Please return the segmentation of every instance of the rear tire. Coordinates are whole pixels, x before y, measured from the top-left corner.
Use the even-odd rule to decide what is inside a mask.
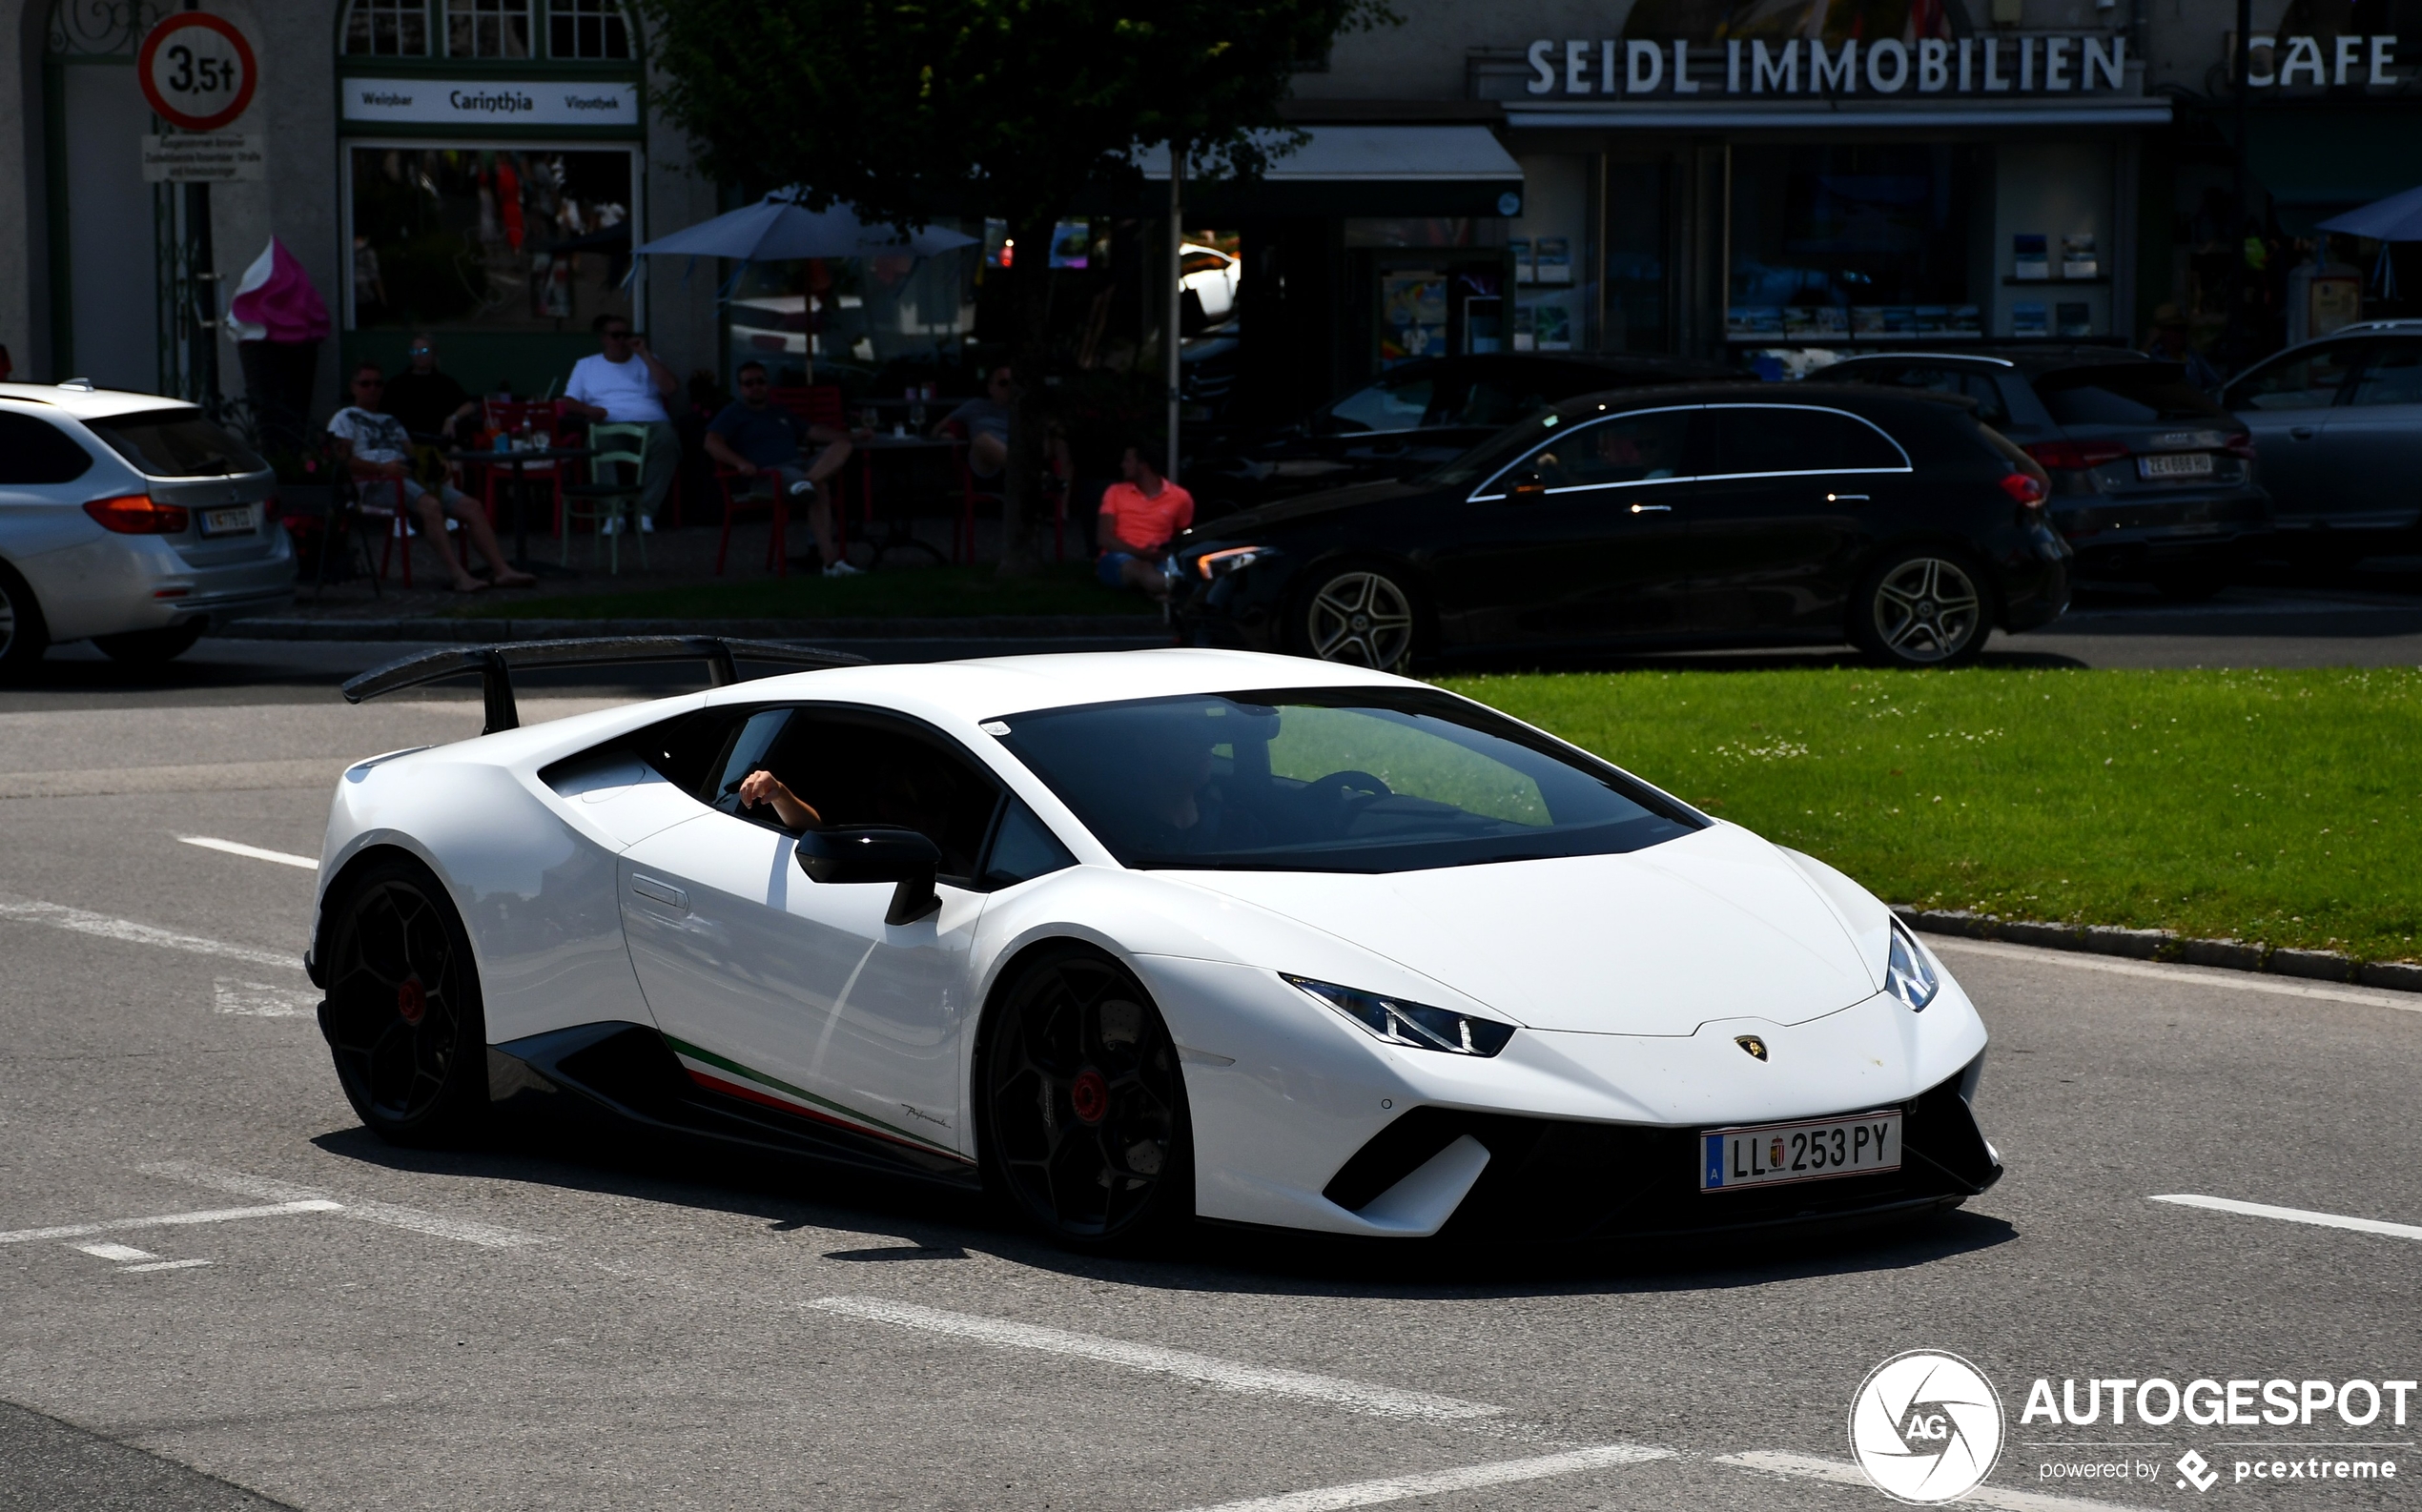
[[[23,579],[5,564],[0,564],[0,684],[19,680],[44,656],[49,644],[47,628],[36,600]]]
[[[1194,1195],[1190,1118],[1175,1044],[1151,999],[1131,972],[1101,951],[1071,944],[1033,957],[1014,979],[987,1025],[978,1073],[981,1159],[987,1184],[1028,1224],[1068,1248],[1098,1251],[1130,1248],[1175,1230],[1192,1218]]]
[[[1398,568],[1376,563],[1346,562],[1310,573],[1290,615],[1289,639],[1295,653],[1331,662],[1402,674],[1410,665],[1421,624],[1421,603]]]
[[[1949,548],[1917,547],[1891,553],[1863,578],[1850,606],[1849,638],[1873,659],[1889,665],[1911,668],[1955,666],[1975,661],[1989,635],[1996,608],[1983,574],[1968,557]]]
[[[92,644],[113,661],[136,665],[159,665],[173,660],[191,648],[200,638],[205,624],[200,620],[185,624],[92,638]]]
[[[440,880],[419,862],[400,856],[375,862],[341,882],[341,892],[329,905],[324,973],[328,991],[318,1014],[344,1093],[367,1128],[391,1143],[421,1146],[459,1143],[476,1134],[486,1117],[487,1093],[483,1011],[467,935]]]

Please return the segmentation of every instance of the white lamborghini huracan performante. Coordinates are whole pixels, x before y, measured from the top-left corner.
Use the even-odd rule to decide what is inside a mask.
[[[353,699],[474,669],[487,677],[489,734],[359,763],[339,783],[322,856],[311,968],[339,1079],[368,1127],[398,1141],[461,1139],[499,1103],[524,1103],[995,1192],[1041,1231],[1075,1245],[1119,1244],[1193,1218],[1342,1235],[1620,1240],[1909,1217],[1956,1206],[2001,1174],[1971,1111],[1987,1033],[1958,984],[1880,902],[1837,871],[1695,809],[1594,756],[1463,697],[1377,671],[1242,652],[1169,650],[872,666],[797,648],[704,641],[537,644],[433,653],[356,679]],[[684,656],[716,664],[713,690],[516,728],[511,666]],[[821,669],[734,682],[733,656],[819,664]],[[742,793],[786,788],[796,828]]]

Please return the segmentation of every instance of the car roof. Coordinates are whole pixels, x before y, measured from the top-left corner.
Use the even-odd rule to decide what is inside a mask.
[[[189,401],[131,391],[79,386],[0,383],[0,400],[10,400],[42,406],[82,419],[174,408],[199,413]]]
[[[1045,654],[923,664],[888,664],[828,669],[752,680],[715,690],[707,697],[709,705],[797,699],[859,703],[967,724],[1046,709],[1152,698],[1286,687],[1421,687],[1426,685],[1378,671],[1302,658],[1253,652],[1194,648],[1158,648],[1126,651]]]
[[[1961,397],[1858,384],[1826,384],[1820,377],[1788,384],[1761,384],[1753,390],[1733,382],[1701,382],[1596,391],[1561,401],[1550,407],[1559,415],[1575,419],[1608,407],[1633,410],[1660,405],[1740,404],[1806,405],[1819,402],[1855,411],[1904,401],[1972,410],[1974,402]]]
[[[2074,346],[1972,348],[1956,351],[1915,350],[1856,354],[1843,359],[1843,363],[1879,360],[1960,362],[2015,371],[2028,377],[2074,368],[2100,367],[2165,360],[2127,349],[2104,346]]]

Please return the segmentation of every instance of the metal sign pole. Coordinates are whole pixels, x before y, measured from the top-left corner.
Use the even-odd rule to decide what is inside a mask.
[[[1166,389],[1167,456],[1163,476],[1174,482],[1179,476],[1181,365],[1180,352],[1182,282],[1182,184],[1186,147],[1182,139],[1172,139],[1170,148],[1169,236],[1168,267],[1169,275],[1167,314],[1164,333]]]

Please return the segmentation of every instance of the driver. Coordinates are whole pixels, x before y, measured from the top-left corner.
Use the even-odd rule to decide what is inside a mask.
[[[1259,826],[1249,813],[1229,808],[1221,787],[1213,781],[1215,732],[1198,716],[1180,714],[1157,718],[1139,735],[1130,802],[1137,814],[1139,835],[1150,850],[1163,854],[1201,853],[1264,843]]]
[[[795,832],[821,826],[823,821],[817,810],[795,796],[788,787],[769,770],[761,767],[750,772],[739,785],[738,795],[745,806],[770,805],[784,828]]]

